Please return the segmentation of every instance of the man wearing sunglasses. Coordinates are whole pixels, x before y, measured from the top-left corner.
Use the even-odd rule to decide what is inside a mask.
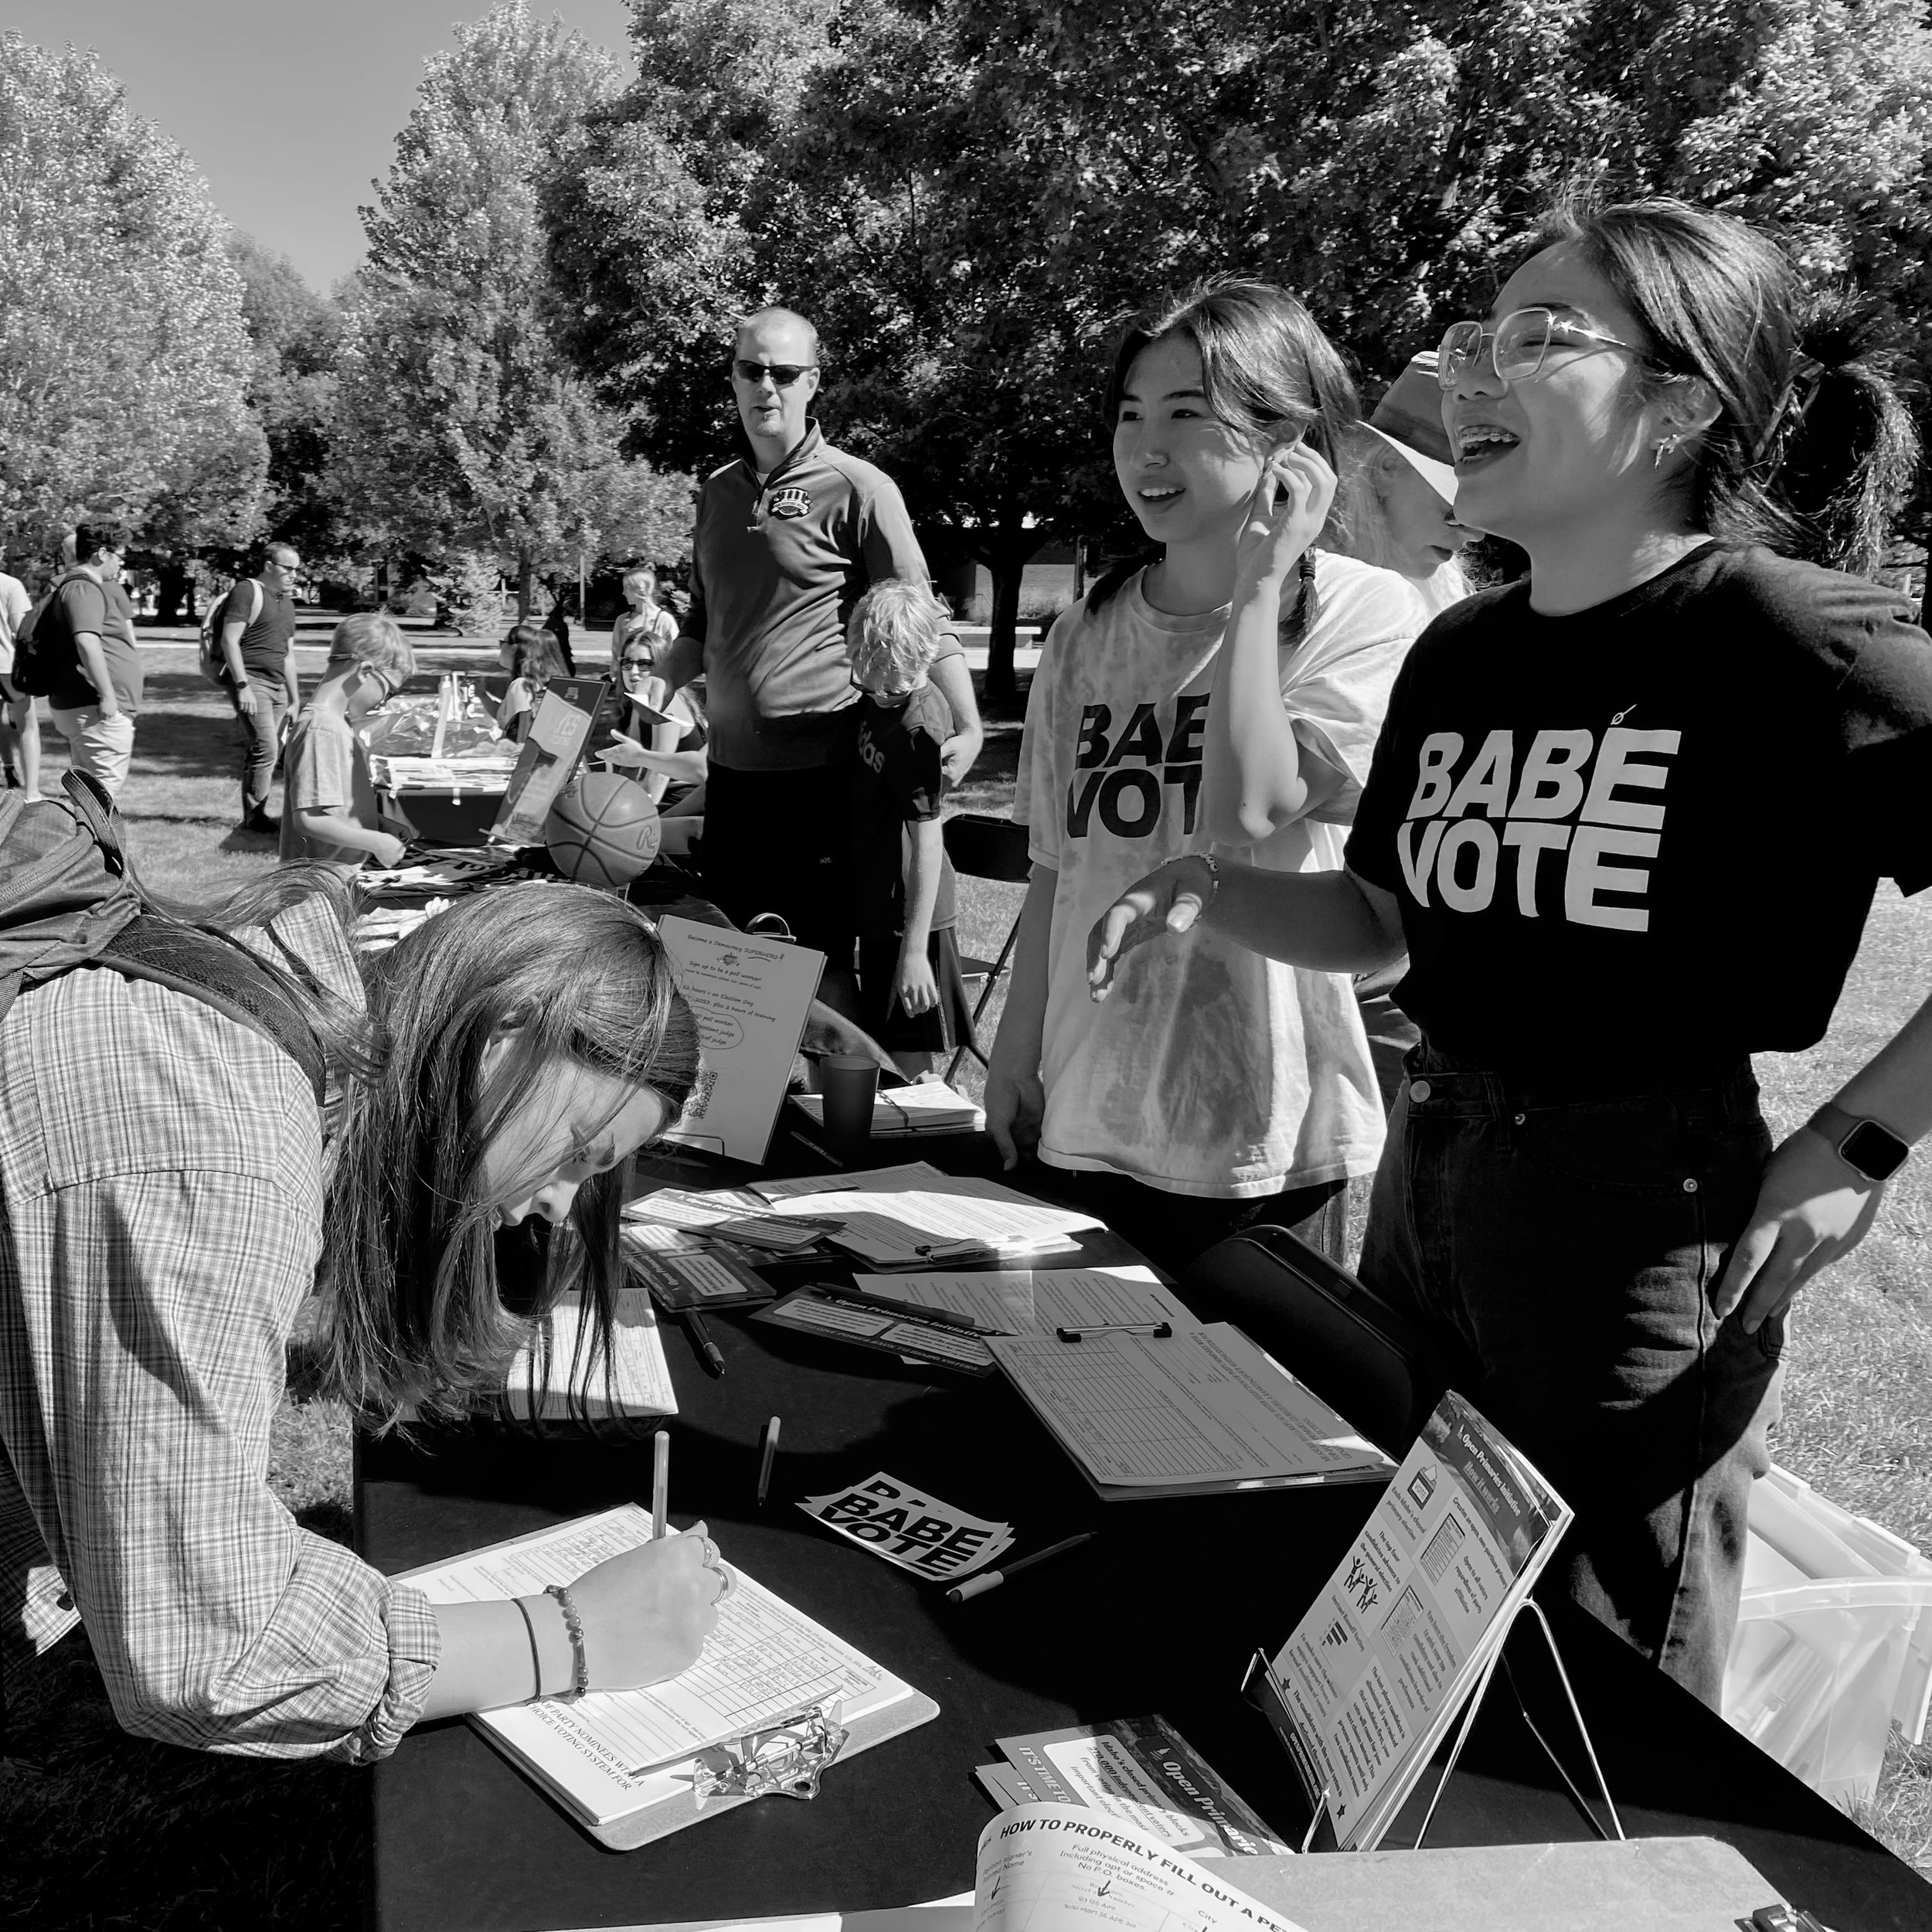
[[[849,813],[853,690],[844,632],[850,611],[871,584],[893,578],[925,585],[929,573],[898,488],[882,471],[828,444],[810,409],[820,384],[819,339],[811,322],[791,311],[775,308],[747,316],[737,327],[728,375],[744,437],[744,451],[705,481],[696,508],[689,615],[660,667],[673,691],[703,675],[710,740],[703,861],[706,893],[740,926],[757,913],[778,913],[800,941],[827,954],[824,998],[845,1007],[853,990]],[[948,633],[929,675],[951,706],[959,733],[944,748],[948,781],[957,782],[977,754],[981,735],[976,700],[957,638]]]

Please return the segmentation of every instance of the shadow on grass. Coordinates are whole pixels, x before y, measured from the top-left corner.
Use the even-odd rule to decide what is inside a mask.
[[[221,1757],[131,1737],[117,1724],[85,1634],[77,1631],[35,1663],[7,1672],[7,1753],[0,1767],[0,1923],[34,1927],[38,1932],[251,1931],[268,1923],[298,1924],[316,1932],[352,1932],[358,1924],[366,1849],[366,1771],[339,1764]],[[348,1534],[348,1510],[325,1505],[300,1513],[304,1526],[340,1540]]]

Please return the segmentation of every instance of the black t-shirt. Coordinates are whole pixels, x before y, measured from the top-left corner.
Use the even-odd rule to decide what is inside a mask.
[[[1351,869],[1400,899],[1411,968],[1395,997],[1440,1049],[1495,1067],[1579,1075],[1700,1070],[1760,1049],[1804,1049],[1824,1035],[1880,876],[1912,894],[1932,882],[1932,645],[1899,597],[1866,581],[1747,548],[1709,544],[1627,594],[1577,614],[1539,616],[1519,583],[1456,605],[1431,624],[1400,672],[1346,854]]]
[[[939,818],[944,788],[940,750],[953,730],[952,712],[944,696],[929,683],[914,692],[903,704],[886,704],[863,695],[853,709],[855,753],[852,792],[852,815],[858,930],[862,937],[892,935],[903,931],[911,834],[908,825]],[[957,918],[953,869],[943,856],[931,928],[935,932],[953,925]]]

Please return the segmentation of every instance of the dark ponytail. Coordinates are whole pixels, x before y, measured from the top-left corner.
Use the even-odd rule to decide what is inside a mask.
[[[1699,437],[1682,484],[1691,526],[1730,541],[1761,543],[1786,555],[1869,576],[1879,568],[1915,471],[1919,445],[1872,311],[1845,295],[1807,295],[1788,257],[1774,240],[1744,222],[1672,199],[1661,198],[1602,209],[1559,208],[1545,223],[1540,245],[1573,244],[1637,320],[1650,345],[1639,379],[1649,394],[1690,377],[1702,380],[1720,406],[1717,420]]]

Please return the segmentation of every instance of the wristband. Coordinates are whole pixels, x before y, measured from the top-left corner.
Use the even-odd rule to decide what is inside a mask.
[[[575,1701],[586,1694],[591,1687],[580,1617],[566,1586],[546,1586],[546,1594],[556,1598],[562,1611],[572,1648],[573,1662],[573,1685],[570,1691],[560,1694],[561,1701]]]
[[[1222,874],[1218,862],[1211,854],[1199,853],[1192,855],[1199,859],[1207,869],[1212,883],[1212,891],[1202,906],[1199,917],[1205,918],[1217,902],[1221,884]]]
[[[541,1655],[533,1623],[526,1600],[519,1597],[514,1600],[525,1622],[533,1662],[534,1685],[532,1701],[541,1700],[543,1695],[543,1668]]]

